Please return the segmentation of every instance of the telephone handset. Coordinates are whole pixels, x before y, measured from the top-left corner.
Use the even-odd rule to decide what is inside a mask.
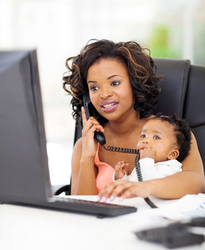
[[[92,113],[92,109],[94,108],[92,104],[88,95],[84,95],[83,98],[83,104],[85,108],[87,119],[89,119]],[[94,135],[98,142],[102,145],[104,145],[106,142],[105,137],[103,133],[99,131],[95,131],[95,135]]]

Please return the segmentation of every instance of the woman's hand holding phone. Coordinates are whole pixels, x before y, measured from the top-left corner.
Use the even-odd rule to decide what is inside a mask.
[[[82,112],[83,127],[82,131],[83,151],[83,155],[92,158],[94,158],[97,150],[98,141],[96,140],[95,139],[95,134],[96,130],[97,132],[99,131],[103,133],[104,131],[103,127],[101,126],[97,120],[93,117],[91,116],[88,120],[87,118],[85,110],[86,109],[82,106],[81,110]]]

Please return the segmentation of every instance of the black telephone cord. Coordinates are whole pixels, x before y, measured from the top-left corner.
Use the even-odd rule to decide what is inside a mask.
[[[124,153],[133,154],[137,154],[139,150],[135,149],[125,148],[116,147],[112,146],[107,146],[107,148],[103,145],[102,145],[105,150],[108,151],[115,152]]]
[[[140,155],[139,150],[135,158],[135,167],[138,179],[138,181],[143,181],[143,180],[141,172],[140,164],[139,159],[140,159]],[[149,197],[145,198],[144,197],[145,202],[152,208],[158,208],[149,198]]]

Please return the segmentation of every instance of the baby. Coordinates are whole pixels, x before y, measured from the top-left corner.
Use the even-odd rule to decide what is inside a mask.
[[[160,178],[168,176],[178,172],[182,171],[182,166],[181,162],[185,159],[189,152],[191,143],[191,131],[189,126],[186,121],[182,119],[178,119],[176,115],[168,116],[158,114],[151,119],[143,126],[140,138],[138,142],[137,147],[140,153],[140,167],[143,180],[147,180]],[[126,176],[126,168],[129,164],[125,162],[120,160],[115,167],[115,172],[113,178],[114,181],[122,179],[133,181],[138,181],[138,179],[135,168],[134,168],[130,176]]]

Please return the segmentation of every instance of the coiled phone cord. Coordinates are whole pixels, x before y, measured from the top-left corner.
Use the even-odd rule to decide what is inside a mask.
[[[140,161],[140,155],[139,150],[135,158],[135,168],[137,175],[139,183],[140,181],[144,181],[143,180],[141,172],[140,164],[139,159]],[[152,208],[157,208],[157,207],[149,198],[149,197],[145,198],[144,197],[145,202]]]
[[[125,148],[116,147],[112,146],[107,146],[107,148],[103,145],[102,145],[105,150],[108,151],[123,153],[136,154],[137,154],[139,150],[135,149]]]
[[[140,164],[139,159],[140,161],[140,155],[139,150],[136,149],[124,148],[109,146],[107,148],[103,145],[102,145],[105,150],[108,151],[123,153],[136,154],[135,161],[135,169],[137,174],[138,180],[139,181],[143,181],[143,180],[141,172]],[[144,197],[145,202],[152,208],[157,208],[157,207],[149,198],[149,197],[145,198]]]

